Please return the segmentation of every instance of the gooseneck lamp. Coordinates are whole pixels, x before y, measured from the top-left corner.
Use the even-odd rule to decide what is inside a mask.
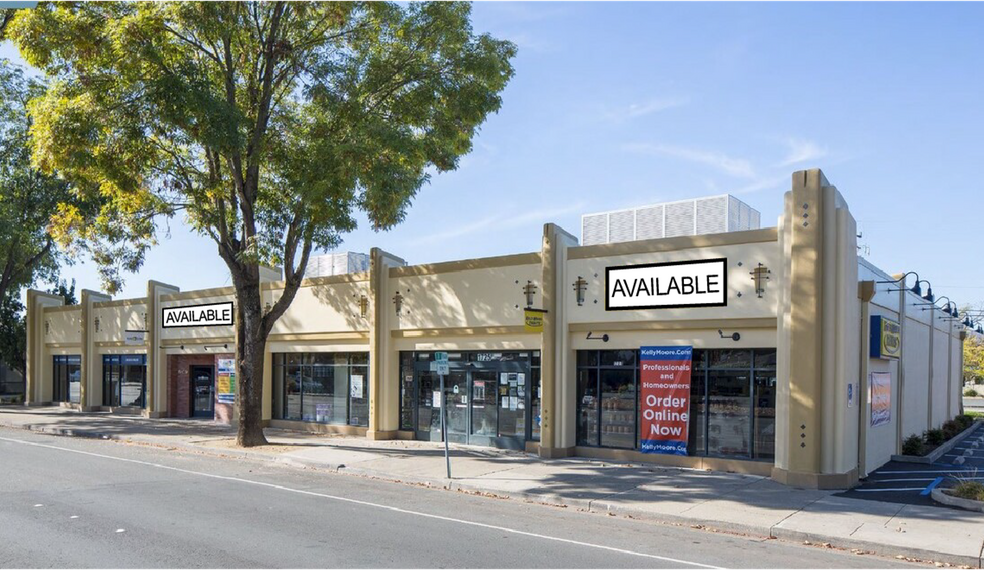
[[[927,302],[923,303],[915,303],[912,305],[920,305],[924,306],[923,311],[939,309],[946,314],[950,314],[950,307],[952,302],[950,298],[946,296],[941,296],[934,301]],[[947,302],[941,307],[937,307],[937,303],[943,301],[945,298]]]
[[[876,283],[884,284],[893,283],[901,283],[901,289],[893,290],[889,290],[889,292],[904,290],[905,288],[905,281],[908,275],[915,275],[916,281],[913,286],[909,291],[919,296],[922,296],[921,286],[919,285],[920,281],[918,273],[914,271],[910,271],[905,273],[897,279],[878,281]]]
[[[921,280],[916,282],[916,286],[918,287],[919,282],[923,282],[927,284],[927,293],[922,297],[925,301],[934,302],[935,299],[930,282],[927,280]]]

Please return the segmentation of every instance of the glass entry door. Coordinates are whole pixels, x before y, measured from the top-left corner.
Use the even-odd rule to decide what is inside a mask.
[[[469,373],[455,370],[445,377],[446,400],[448,405],[447,417],[448,441],[455,443],[468,443],[469,409]],[[435,375],[435,381],[438,391],[440,390],[440,378]],[[440,431],[440,416],[438,416],[437,430]]]
[[[215,390],[213,368],[208,366],[192,366],[190,370],[190,380],[191,402],[192,406],[191,415],[194,417],[206,417],[210,418],[214,417]]]
[[[482,370],[469,372],[472,393],[471,404],[471,420],[470,443],[489,446],[494,445],[493,439],[498,435],[497,393],[498,395],[496,376],[495,372]]]
[[[517,381],[513,379],[511,389],[509,383],[500,383],[498,371],[492,370],[452,370],[445,380],[447,406],[448,440],[453,443],[514,448],[521,449],[525,436],[525,422],[516,418],[521,416],[524,406],[517,405],[516,386]],[[441,441],[440,377],[431,371],[420,371],[417,380],[418,392],[417,396],[418,412],[417,438],[432,441]],[[515,378],[518,374],[514,373],[505,376]]]
[[[420,373],[417,383],[418,389],[418,424],[417,429],[418,439],[441,441],[441,379],[435,372],[426,371]],[[467,443],[468,425],[468,412],[469,390],[468,375],[467,371],[453,370],[444,378],[447,403],[448,404],[447,425],[450,442]]]

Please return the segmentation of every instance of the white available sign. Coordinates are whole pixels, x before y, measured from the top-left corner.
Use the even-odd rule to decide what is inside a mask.
[[[623,310],[727,306],[727,258],[658,263],[606,268],[606,310]]]
[[[162,309],[162,328],[194,327],[199,326],[224,326],[233,324],[233,302],[223,302],[190,306],[168,307]]]

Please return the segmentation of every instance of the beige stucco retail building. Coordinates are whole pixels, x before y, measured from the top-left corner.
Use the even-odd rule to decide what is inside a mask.
[[[777,228],[585,246],[555,224],[545,224],[542,242],[516,255],[411,266],[389,253],[373,249],[369,272],[308,279],[269,337],[264,375],[264,417],[271,426],[389,438],[438,439],[438,381],[429,364],[437,351],[449,353],[448,404],[450,439],[464,443],[526,449],[549,458],[576,455],[765,474],[798,487],[846,487],[889,460],[905,436],[936,427],[959,412],[963,327],[954,319],[857,255],[856,225],[845,198],[816,170],[795,172]],[[214,416],[222,422],[234,418],[233,328],[224,321],[234,296],[231,287],[189,291],[151,280],[144,298],[118,300],[83,290],[80,306],[63,306],[63,299],[33,290],[28,293],[28,402],[139,413],[152,417]],[[693,346],[687,456],[639,453],[639,370],[640,346]],[[711,292],[692,289],[644,301],[611,294],[618,271],[666,271],[688,277],[716,263],[724,274],[705,278]],[[532,332],[523,324],[527,305],[544,310],[542,330]],[[261,286],[267,304],[277,299],[283,284],[272,279]],[[211,305],[204,321],[186,318],[203,305]]]

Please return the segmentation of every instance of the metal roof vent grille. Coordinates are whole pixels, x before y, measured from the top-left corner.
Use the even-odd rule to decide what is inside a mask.
[[[609,215],[609,243],[632,241],[635,237],[635,218],[633,210],[614,212]]]
[[[656,239],[664,237],[663,232],[663,206],[641,208],[636,211],[636,239],[642,240],[651,239]]]
[[[582,217],[582,244],[587,245],[602,244],[608,242],[607,214],[598,214],[594,215],[587,215]]]
[[[681,203],[670,203],[665,206],[666,218],[665,237],[674,237],[694,234],[694,206],[693,202],[683,202]]]
[[[727,231],[728,212],[727,211],[727,200],[724,196],[720,198],[703,199],[696,201],[696,212],[697,218],[696,231],[697,235],[701,235],[717,233],[723,233]]]

